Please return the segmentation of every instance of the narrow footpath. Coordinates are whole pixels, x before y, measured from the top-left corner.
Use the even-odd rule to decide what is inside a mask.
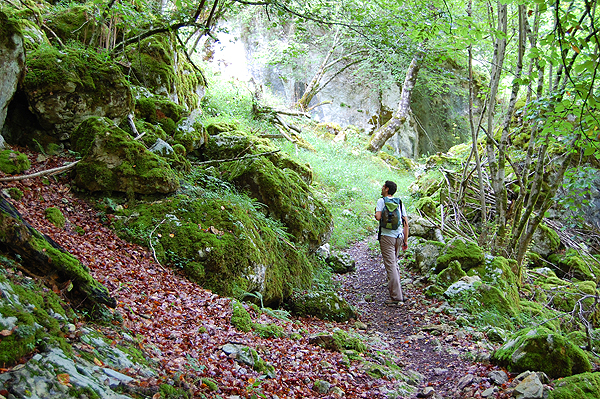
[[[424,284],[418,284],[418,279],[423,277],[412,274],[401,265],[400,272],[405,302],[399,307],[388,307],[384,303],[388,298],[385,270],[375,235],[367,239],[357,243],[347,251],[356,261],[356,271],[339,277],[342,287],[341,293],[344,298],[355,306],[359,312],[361,321],[367,325],[369,330],[375,330],[392,338],[401,362],[400,366],[406,371],[411,370],[418,372],[423,378],[415,397],[432,397],[436,394],[443,398],[481,398],[481,394],[494,386],[487,377],[491,371],[500,369],[483,361],[489,355],[489,351],[480,343],[484,338],[481,333],[474,332],[470,333],[458,327],[442,301],[426,298],[423,292]],[[502,389],[497,389],[489,398],[509,398],[508,393]]]

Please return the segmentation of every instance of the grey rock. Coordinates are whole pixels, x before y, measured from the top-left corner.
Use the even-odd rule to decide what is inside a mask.
[[[488,375],[489,380],[496,385],[501,385],[507,382],[508,382],[508,375],[502,370],[495,370],[491,372]]]
[[[6,118],[8,105],[16,92],[17,86],[25,71],[25,62],[24,41],[16,26],[8,22],[6,14],[0,11],[0,20],[3,25],[8,25],[0,31],[0,35],[7,35],[7,37],[0,37],[0,64],[3,68],[0,68],[0,130],[1,132]],[[0,144],[4,145],[4,138]]]
[[[335,273],[343,274],[352,272],[356,270],[356,262],[351,255],[342,252],[334,251],[326,258],[326,262],[331,268]]]
[[[149,151],[163,157],[167,157],[172,155],[174,152],[173,148],[170,144],[163,140],[159,138],[158,138],[156,142],[149,149]]]
[[[325,394],[329,392],[331,385],[329,382],[322,380],[316,380],[313,386],[313,390],[314,390],[321,394]]]
[[[543,399],[544,388],[537,374],[533,373],[523,379],[515,388],[513,395],[516,399]]]

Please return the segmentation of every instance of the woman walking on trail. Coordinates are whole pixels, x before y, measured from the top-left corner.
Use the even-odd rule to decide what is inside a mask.
[[[399,246],[404,251],[407,249],[408,227],[407,213],[401,200],[393,197],[397,189],[397,184],[391,181],[386,181],[382,187],[381,193],[382,198],[378,199],[375,212],[375,219],[380,222],[379,233],[378,237],[382,256],[387,275],[390,299],[385,301],[385,304],[389,306],[399,306],[404,300],[400,280],[398,268],[398,260]],[[396,215],[394,220],[394,210]]]

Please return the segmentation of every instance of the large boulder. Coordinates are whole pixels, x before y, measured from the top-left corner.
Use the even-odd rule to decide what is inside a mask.
[[[27,58],[28,71],[23,82],[23,87],[30,109],[36,117],[41,129],[60,140],[67,140],[71,132],[85,120],[91,116],[107,117],[119,125],[133,110],[133,98],[127,80],[117,65],[91,50],[66,47],[60,50],[49,46],[41,46],[29,54]]]
[[[166,161],[146,149],[140,142],[136,141],[128,134],[116,126],[111,120],[104,118],[92,117],[83,122],[73,134],[71,138],[72,148],[83,156],[82,160],[77,164],[75,181],[77,185],[90,191],[113,191],[144,194],[165,193],[173,192],[179,188],[179,181],[175,174]]]
[[[261,213],[261,209],[253,207],[252,200],[245,196],[230,192],[210,191],[206,188],[212,179],[207,179],[192,188],[183,185],[183,193],[149,204],[139,203],[117,212],[114,227],[129,240],[146,245],[150,234],[156,256],[162,264],[173,266],[204,287],[224,296],[240,296],[246,293],[259,293],[266,306],[278,306],[296,290],[305,286],[311,281],[313,269],[305,248],[291,244],[285,237],[280,224]]]
[[[584,351],[569,341],[563,336],[543,327],[537,327],[524,329],[515,334],[503,345],[493,353],[491,360],[500,366],[505,367],[511,372],[534,371],[542,371],[552,378],[560,378],[591,371],[591,365]]]
[[[23,38],[19,30],[17,23],[8,18],[6,14],[0,11],[0,104],[0,130],[1,132],[6,118],[8,105],[15,93],[19,82],[24,75],[25,67],[25,58]]]
[[[558,253],[562,246],[562,244],[557,232],[543,224],[539,224],[541,225],[535,230],[533,237],[531,246],[530,251],[535,253],[545,258],[554,253]]]

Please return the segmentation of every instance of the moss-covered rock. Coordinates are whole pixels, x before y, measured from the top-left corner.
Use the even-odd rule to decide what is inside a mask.
[[[204,93],[205,81],[201,71],[196,70],[184,54],[179,51],[174,32],[154,35],[128,47],[126,52],[131,63],[131,75],[132,83],[149,89],[153,94],[165,96],[174,102],[191,110],[198,108],[200,99]]]
[[[506,298],[513,303],[518,303],[520,299],[518,289],[520,283],[514,271],[516,268],[516,262],[502,257],[498,256],[496,257],[488,257],[485,261],[483,266],[470,269],[468,275],[473,276],[478,275],[483,282],[496,287],[505,293]]]
[[[569,249],[563,254],[553,254],[548,257],[549,261],[556,265],[560,272],[559,277],[571,276],[579,280],[586,280],[593,281],[597,283],[600,281],[600,268],[595,260],[588,260],[573,249]]]
[[[543,327],[522,329],[492,354],[491,361],[513,372],[532,371],[542,371],[552,378],[560,378],[591,371],[591,365],[586,355],[581,349],[570,342],[563,336]]]
[[[464,271],[468,271],[473,268],[483,265],[484,259],[484,251],[474,242],[461,237],[456,237],[450,241],[442,251],[437,259],[436,272],[439,272],[448,266],[451,261],[455,260],[459,261]]]
[[[15,261],[0,255],[0,289],[3,294],[0,298],[0,329],[11,334],[4,335],[0,341],[0,363],[5,367],[16,364],[19,359],[28,354],[44,348],[49,344],[59,346],[69,350],[60,327],[74,317],[74,313],[64,311],[69,308],[63,302],[54,292],[37,284],[31,278],[24,278],[13,272],[12,268],[18,266]]]
[[[140,143],[134,140],[127,133],[120,129],[111,121],[105,118],[89,118],[75,131],[71,140],[73,149],[83,155],[83,159],[77,164],[75,182],[81,187],[91,191],[115,191],[145,194],[174,192],[179,186],[179,182],[175,174],[164,160],[149,151]]]
[[[415,204],[415,208],[421,211],[426,215],[430,217],[436,217],[436,204],[434,200],[430,197],[424,196],[426,197],[421,197]]]
[[[322,201],[313,194],[310,188],[292,169],[279,169],[268,160],[263,158],[259,158],[246,164],[237,164],[235,168],[231,169],[229,179],[242,189],[248,192],[251,196],[267,206],[270,214],[281,221],[287,228],[296,243],[308,245],[311,250],[315,250],[330,238],[333,228],[333,218],[329,210]]]
[[[449,265],[437,275],[437,283],[443,287],[447,287],[456,282],[467,274],[462,270],[461,263],[455,260],[451,261]]]
[[[154,230],[153,246],[160,261],[180,269],[193,280],[222,295],[238,296],[246,292],[260,292],[266,304],[279,303],[291,295],[293,289],[302,287],[312,279],[312,265],[305,248],[290,244],[282,224],[265,216],[248,197],[227,191],[207,191],[196,188],[186,193],[148,204],[141,203],[123,210],[123,218],[119,217],[114,226],[125,238],[147,245],[150,232]],[[198,180],[198,187],[210,185],[212,180]],[[221,185],[226,186],[224,182],[218,181]]]
[[[579,374],[563,378],[555,383],[553,390],[549,392],[548,399],[571,399],[575,398],[580,399],[595,399],[600,397],[600,372],[587,372],[585,373]]]
[[[335,292],[329,291],[312,291],[301,294],[293,295],[290,301],[289,306],[292,312],[301,317],[312,316],[325,320],[336,321],[340,322],[347,321],[352,318],[356,318],[357,314],[353,307],[349,304]]]
[[[81,48],[66,47],[61,50],[50,46],[41,46],[26,57],[28,72],[23,83],[30,109],[34,112],[42,128],[55,134],[62,140],[67,139],[80,123],[92,116],[107,117],[119,125],[133,110],[133,99],[127,80],[116,64],[94,51]]]
[[[26,155],[21,153],[17,151],[9,150],[5,150],[0,153],[0,171],[1,171],[7,174],[20,174],[29,169],[31,166],[30,162]]]
[[[252,329],[252,320],[250,315],[241,303],[237,301],[232,301],[232,309],[231,324],[238,330],[244,332],[250,332]]]
[[[561,241],[556,231],[550,228],[544,224],[540,224],[534,233],[532,241],[532,245],[530,249],[531,252],[536,253],[545,258],[552,254],[560,251],[562,246]]]

